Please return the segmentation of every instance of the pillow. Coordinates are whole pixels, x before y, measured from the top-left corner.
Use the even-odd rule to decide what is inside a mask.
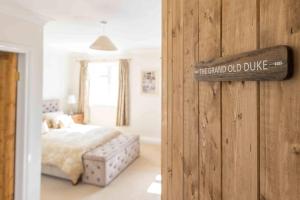
[[[42,134],[45,134],[49,132],[49,128],[47,123],[48,122],[44,121],[42,123]]]
[[[58,123],[57,118],[62,115],[63,115],[65,114],[61,111],[57,112],[52,112],[43,114],[43,121],[44,119],[47,123],[49,128],[58,128]]]
[[[59,128],[68,128],[74,125],[75,124],[71,116],[65,115],[61,115],[63,116],[59,116],[58,119]]]

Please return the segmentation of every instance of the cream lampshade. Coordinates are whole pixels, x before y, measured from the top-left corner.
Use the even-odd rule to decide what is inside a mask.
[[[108,36],[104,35],[104,27],[107,23],[106,21],[102,21],[99,23],[101,23],[103,27],[103,31],[102,35],[98,37],[94,43],[90,46],[90,48],[96,50],[113,51],[117,50],[117,47],[116,47]]]
[[[116,47],[108,37],[104,35],[100,36],[97,39],[90,47],[92,49],[98,50],[113,51],[117,50],[117,48]]]

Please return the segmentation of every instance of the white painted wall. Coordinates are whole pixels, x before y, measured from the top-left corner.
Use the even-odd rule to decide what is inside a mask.
[[[7,14],[0,9],[0,41],[4,43],[14,44],[17,46],[21,46],[29,50],[30,55],[29,60],[29,64],[32,70],[28,72],[30,76],[29,83],[29,92],[27,112],[30,113],[28,120],[28,125],[27,129],[29,134],[27,139],[29,148],[28,151],[28,176],[30,179],[26,186],[28,190],[27,193],[26,200],[40,200],[40,182],[41,160],[41,136],[40,132],[41,128],[41,112],[42,90],[42,29],[42,25],[29,22],[17,17],[12,16],[13,12]]]
[[[47,46],[45,46],[44,51],[44,59],[43,63],[44,69],[43,74],[44,78],[43,83],[43,100],[52,99],[59,99],[61,103],[62,108],[65,112],[69,111],[67,103],[67,98],[70,93],[71,95],[71,86],[70,81],[72,77],[72,71],[71,73],[72,67],[71,62],[70,53],[65,51],[61,51]],[[47,34],[44,35],[47,37]]]

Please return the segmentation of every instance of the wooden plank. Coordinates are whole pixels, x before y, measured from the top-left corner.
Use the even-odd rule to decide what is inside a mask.
[[[198,85],[197,81],[193,79],[193,73],[194,67],[193,67],[198,60],[198,0],[184,0],[183,22],[184,52],[183,58],[184,62],[184,86],[183,90],[184,102],[184,148],[184,180],[183,184],[184,190],[184,199],[194,200],[198,200],[199,196],[199,191],[198,150]]]
[[[16,125],[16,105],[17,83],[17,54],[10,54],[9,63],[8,78],[8,82],[7,87],[10,92],[7,97],[7,119],[8,120],[7,125],[5,141],[5,172],[4,170],[5,176],[5,183],[6,187],[5,192],[5,200],[14,200],[14,182],[15,160],[15,147]]]
[[[299,12],[300,14],[300,1],[296,0],[261,0],[260,13],[261,17],[261,21],[260,25],[261,29],[260,33],[261,47],[268,47],[274,45],[283,44],[290,45],[294,53],[294,73],[292,79],[282,82],[262,82],[260,92],[260,113],[261,117],[260,122],[261,126],[260,130],[261,134],[260,149],[260,171],[261,199],[270,200],[300,200],[300,156],[294,152],[294,145],[300,144],[300,136],[299,132],[300,128],[300,58],[300,35],[298,31],[300,23]]]
[[[205,61],[201,62],[196,65],[194,74],[196,79],[200,81],[229,81],[260,80],[283,80],[287,78],[291,75],[291,69],[289,71],[289,67],[291,68],[291,50],[286,46],[279,46],[272,47],[246,52],[231,56],[227,56],[213,59],[209,61]]]
[[[171,72],[171,60],[172,56],[169,55],[172,51],[171,47],[170,49],[172,35],[171,32],[170,22],[172,22],[170,15],[169,17],[170,11],[170,0],[162,0],[162,8],[163,12],[162,19],[162,35],[163,39],[162,44],[162,85],[163,83],[162,90],[162,163],[161,169],[162,177],[162,187],[161,200],[169,200],[172,173],[168,173],[172,170],[171,166],[172,162],[171,150],[172,145],[170,145],[171,137],[171,115],[170,117],[171,110],[169,106],[171,105],[171,96],[170,87],[171,85],[170,80],[173,80],[170,78]]]
[[[221,200],[221,83],[215,82],[200,82],[199,85],[199,172],[200,186],[199,190],[200,194],[199,193],[200,200]],[[221,30],[221,0],[213,0],[209,1],[203,0],[199,0],[199,59],[204,60],[212,59],[212,58],[220,56]]]
[[[1,76],[0,89],[0,105],[1,109],[0,126],[0,158],[1,156],[0,170],[1,174],[0,179],[0,199],[7,200],[13,200],[14,196],[14,176],[15,154],[15,146],[16,108],[16,92],[17,86],[16,82],[17,68],[17,55],[12,53],[0,53],[1,56],[0,61],[0,70]],[[5,59],[3,55],[7,56]]]
[[[172,154],[173,150],[173,36],[173,13],[172,11],[174,2],[172,0],[168,0],[168,9],[167,7],[168,13],[167,12],[168,18],[168,30],[167,37],[168,43],[167,62],[167,87],[168,104],[167,106],[168,112],[167,121],[168,119],[167,125],[168,131],[167,158],[167,168],[168,174],[167,181],[168,196],[167,198],[168,200],[172,198],[173,184],[172,185],[173,179],[173,158]]]
[[[4,194],[5,186],[5,180],[4,167],[5,159],[4,161],[5,149],[5,132],[6,116],[3,114],[6,113],[6,107],[4,102],[5,98],[5,94],[9,93],[7,91],[7,87],[5,87],[6,83],[6,75],[7,67],[3,67],[8,65],[7,59],[3,59],[3,56],[1,56],[0,60],[0,109],[2,114],[0,116],[0,199],[2,199]]]
[[[167,69],[167,60],[168,44],[167,40],[168,36],[168,17],[167,12],[168,6],[168,2],[167,0],[163,0],[162,3],[162,126],[161,128],[162,132],[161,163],[162,188],[161,197],[162,200],[167,200],[168,198],[168,184],[167,180],[168,174],[168,162],[167,164],[168,158],[167,150],[168,142],[168,111],[167,107],[168,103],[167,86],[168,86]]]
[[[183,144],[184,139],[183,134],[183,115],[184,111],[183,104],[183,73],[184,75],[183,66],[183,0],[179,0],[172,3],[172,44],[172,67],[173,65],[172,80],[173,80],[172,87],[173,92],[172,99],[172,196],[168,199],[177,200],[184,200],[183,191]]]
[[[257,200],[258,192],[258,151],[257,147],[258,129],[258,84],[255,82],[224,82],[222,85],[222,200]],[[257,1],[223,0],[222,7],[222,56],[232,55],[243,52],[257,49]]]

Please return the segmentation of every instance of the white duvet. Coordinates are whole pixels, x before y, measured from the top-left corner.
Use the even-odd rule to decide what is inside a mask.
[[[42,135],[42,163],[54,166],[58,168],[66,174],[71,179],[74,184],[77,183],[78,179],[83,172],[82,155],[88,151],[104,144],[113,138],[119,135],[121,133],[114,129],[95,126],[83,125],[75,125],[71,128],[59,129],[52,129],[46,134]]]

